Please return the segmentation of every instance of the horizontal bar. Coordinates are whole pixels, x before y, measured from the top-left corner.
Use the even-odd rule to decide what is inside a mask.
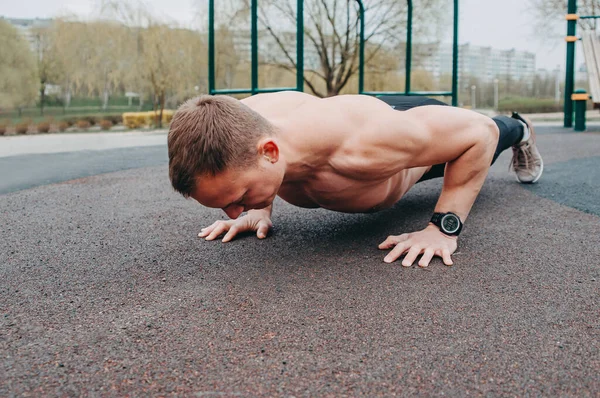
[[[239,94],[252,93],[252,89],[234,89],[226,90],[228,89],[223,89],[221,90],[213,90],[209,93],[212,95],[221,94]]]
[[[395,95],[418,96],[452,96],[453,92],[408,92],[410,93],[402,92],[363,92],[363,94],[368,95],[378,95],[382,96]]]
[[[253,90],[252,88],[244,89],[229,89],[213,90],[209,93],[212,95],[219,94],[233,94],[258,93],[270,93],[284,91],[298,91],[298,87],[282,87],[280,88],[269,88],[259,89]]]
[[[596,15],[592,16],[580,16],[579,19],[599,19],[600,17],[600,16]]]
[[[258,89],[257,92],[260,93],[270,93],[284,91],[298,91],[298,88],[296,87],[283,87],[279,88],[272,88]]]

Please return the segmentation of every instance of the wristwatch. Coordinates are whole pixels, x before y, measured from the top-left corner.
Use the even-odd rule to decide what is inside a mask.
[[[462,230],[463,224],[459,216],[451,212],[446,213],[434,213],[431,219],[431,223],[435,225],[445,234],[451,236],[458,236]]]

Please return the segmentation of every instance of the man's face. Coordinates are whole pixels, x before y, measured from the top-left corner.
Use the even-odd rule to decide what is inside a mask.
[[[221,208],[230,218],[235,219],[243,212],[253,209],[261,209],[270,205],[276,196],[282,181],[282,177],[275,166],[269,162],[261,160],[257,166],[241,170],[228,170],[215,176],[205,176],[198,178],[196,188],[191,196],[202,205],[214,208]]]

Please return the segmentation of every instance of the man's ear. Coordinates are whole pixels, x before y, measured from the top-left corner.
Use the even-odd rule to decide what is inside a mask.
[[[258,142],[258,151],[259,155],[263,157],[271,163],[276,163],[279,159],[279,149],[277,144],[272,137],[265,137]]]

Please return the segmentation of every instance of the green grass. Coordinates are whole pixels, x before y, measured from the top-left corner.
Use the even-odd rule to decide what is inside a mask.
[[[147,111],[152,110],[152,102],[146,102],[141,110],[139,108],[139,100],[135,98],[131,101],[133,106],[129,107],[129,98],[122,96],[114,96],[109,98],[107,109],[102,109],[102,100],[98,97],[72,97],[69,108],[64,108],[58,98],[52,96],[47,98],[46,105],[42,116],[39,104],[34,107],[22,108],[20,113],[15,109],[4,110],[0,108],[0,123],[16,124],[26,120],[31,120],[34,124],[51,118],[57,121],[75,117],[95,116],[100,118],[107,115],[121,114],[127,112]]]

